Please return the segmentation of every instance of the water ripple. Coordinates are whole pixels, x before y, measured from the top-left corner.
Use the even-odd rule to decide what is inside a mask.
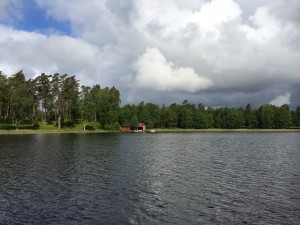
[[[194,134],[132,134],[48,135],[0,136],[0,224],[173,224],[300,224],[300,151],[299,133],[251,133],[247,134],[223,133],[198,133]]]

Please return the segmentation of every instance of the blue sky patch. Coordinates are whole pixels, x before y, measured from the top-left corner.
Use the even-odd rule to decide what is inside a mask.
[[[23,11],[23,19],[18,21],[13,25],[17,29],[28,31],[35,31],[46,34],[52,33],[56,33],[68,35],[71,35],[71,30],[70,23],[67,21],[62,21],[56,20],[48,16],[47,17],[46,11],[42,8],[41,8],[33,1],[26,1],[26,4],[24,4]]]

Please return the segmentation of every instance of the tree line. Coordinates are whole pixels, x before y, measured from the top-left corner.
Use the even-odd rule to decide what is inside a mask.
[[[300,127],[300,106],[295,111],[290,109],[286,104],[279,107],[268,104],[263,104],[257,109],[253,109],[250,104],[246,105],[245,109],[241,108],[230,108],[226,107],[218,108],[205,107],[204,105],[200,104],[197,105],[188,103],[186,99],[182,104],[178,104],[174,103],[169,106],[164,105],[161,107],[155,104],[142,102],[138,105],[126,105],[120,109],[119,122],[123,124],[133,125],[140,121],[146,124],[150,128],[163,128],[206,129],[210,128],[233,129],[247,128],[250,129],[275,129],[298,128]]]
[[[229,107],[215,108],[207,107],[201,104],[191,104],[186,100],[179,104],[174,103],[168,106],[142,102],[137,105],[129,104],[120,107],[120,91],[114,87],[102,87],[98,84],[91,86],[81,86],[75,76],[63,75],[56,73],[52,75],[43,74],[27,80],[22,70],[8,77],[0,71],[0,123],[5,124],[9,123],[17,125],[27,123],[37,126],[41,123],[48,124],[55,124],[59,129],[68,123],[78,123],[84,121],[93,121],[98,123],[100,129],[118,129],[121,125],[134,126],[140,122],[145,123],[148,128],[168,128],[201,129],[214,128],[231,129],[246,128],[253,129],[257,128],[262,129],[273,129],[300,128],[300,105],[294,110],[287,105],[277,106],[267,104],[263,104],[257,109],[248,104],[243,108],[227,108]]]
[[[116,123],[118,119],[117,114],[120,102],[120,93],[115,87],[109,88],[107,87],[103,88],[98,85],[94,85],[93,87],[85,86],[80,87],[79,81],[75,76],[63,75],[56,73],[52,75],[48,75],[44,73],[34,78],[26,79],[23,71],[20,71],[9,77],[0,72],[0,123],[6,123],[19,124],[30,123],[38,126],[39,123],[50,124],[55,124],[59,129],[67,123],[76,123],[81,120],[90,121],[95,121],[99,122],[101,128],[106,129],[111,129]]]

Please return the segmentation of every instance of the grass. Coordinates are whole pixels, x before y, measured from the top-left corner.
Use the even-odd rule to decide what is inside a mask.
[[[11,134],[37,134],[50,133],[48,134],[55,133],[103,133],[114,132],[116,131],[111,131],[100,129],[98,123],[94,122],[90,122],[84,123],[85,122],[81,122],[76,124],[74,123],[65,123],[65,125],[62,129],[58,129],[54,124],[48,124],[40,123],[38,128],[33,129],[33,127],[31,126],[18,126],[18,129],[16,126],[8,124],[0,124],[0,135]],[[86,128],[86,130],[84,130],[84,125]]]
[[[17,127],[10,124],[0,124],[0,134],[29,134],[64,133],[100,133],[121,132],[117,130],[112,131],[108,130],[99,129],[99,124],[95,122],[80,122],[76,124],[74,123],[65,123],[65,125],[62,129],[58,129],[54,124],[46,124],[40,123],[38,128],[34,127],[30,125],[21,125]],[[186,129],[174,128],[170,129],[164,128],[156,128],[154,132],[166,133],[170,133],[174,132],[181,133],[204,132],[300,132],[300,129]],[[84,125],[87,128],[84,131]]]
[[[157,132],[182,132],[186,133],[199,132],[300,132],[300,129],[220,129],[216,128],[204,129],[187,129],[173,128],[171,129],[160,128],[156,129],[153,129]]]

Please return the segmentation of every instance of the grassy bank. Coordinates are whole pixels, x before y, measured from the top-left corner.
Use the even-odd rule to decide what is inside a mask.
[[[117,130],[113,130],[115,131],[108,130],[104,130],[96,128],[93,128],[95,127],[91,125],[85,126],[89,128],[90,129],[84,130],[84,124],[80,123],[73,127],[67,127],[62,129],[58,129],[54,126],[50,125],[41,125],[40,128],[36,129],[11,129],[3,130],[5,129],[0,129],[0,135],[17,134],[43,134],[76,133],[80,134],[89,133],[101,133],[122,132]],[[270,132],[268,133],[275,132],[300,132],[300,129],[181,129],[177,128],[171,129],[165,129],[159,128],[157,129],[152,129],[157,133],[182,133],[205,132],[242,132],[246,133],[253,132]]]
[[[171,129],[164,129],[158,128],[160,129],[154,129],[156,133],[157,132],[187,132],[185,133],[192,132],[190,133],[195,132],[300,132],[300,129],[219,129],[215,128],[209,129],[181,129],[177,128]]]
[[[62,129],[60,130],[56,129],[58,130],[0,130],[0,135],[17,135],[34,134],[70,134],[72,133],[77,134],[94,133],[109,133],[116,132],[116,131],[98,130],[92,131],[70,130],[66,130]]]
[[[89,122],[89,123],[67,124],[61,129],[56,129],[58,128],[54,125],[39,124],[39,127],[32,128],[29,126],[25,126],[21,125],[17,127],[12,125],[7,124],[5,125],[0,126],[0,135],[15,134],[45,134],[66,133],[100,133],[117,132],[115,131],[110,131],[99,129],[98,125],[97,123]]]

